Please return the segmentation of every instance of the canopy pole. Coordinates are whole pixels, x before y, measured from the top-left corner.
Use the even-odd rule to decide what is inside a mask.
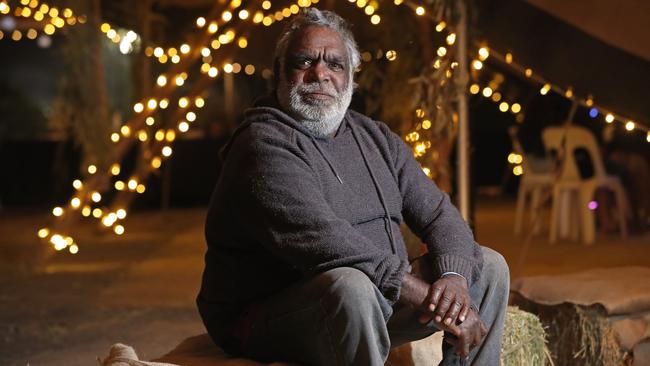
[[[467,55],[467,8],[464,0],[455,1],[459,17],[457,33],[458,45],[458,59],[459,79],[457,95],[459,120],[457,148],[457,182],[458,204],[460,212],[463,218],[472,226],[470,211],[470,185],[469,168],[470,164],[469,147],[469,115],[467,95],[467,85],[469,78]]]

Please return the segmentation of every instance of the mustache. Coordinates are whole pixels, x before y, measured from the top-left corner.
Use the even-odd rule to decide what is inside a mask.
[[[338,97],[339,95],[338,91],[330,84],[315,82],[304,84],[295,87],[295,89],[299,94],[303,94],[316,93],[328,95],[332,97]]]

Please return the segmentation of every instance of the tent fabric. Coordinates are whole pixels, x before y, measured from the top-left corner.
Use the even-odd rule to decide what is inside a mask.
[[[526,0],[532,5],[561,20],[606,43],[642,58],[650,62],[650,48],[647,43],[650,38],[650,2],[642,0],[622,0],[614,2],[607,0],[575,0],[571,1],[561,0]]]

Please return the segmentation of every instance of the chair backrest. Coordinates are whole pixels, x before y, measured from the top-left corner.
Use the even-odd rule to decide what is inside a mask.
[[[545,147],[548,152],[555,152],[555,156],[562,160],[560,176],[563,179],[573,179],[578,180],[591,177],[581,177],[580,168],[576,160],[576,152],[581,150],[587,153],[593,172],[593,177],[599,178],[607,176],[606,174],[599,147],[594,135],[586,128],[571,125],[562,127],[552,127],[546,128],[543,132],[543,139]]]
[[[517,135],[518,129],[515,125],[508,128],[508,133],[510,137],[512,145],[512,151],[522,156],[523,179],[533,176],[547,175],[551,173],[550,169],[546,168],[551,164],[542,165],[544,164],[532,164],[531,162],[534,156],[526,154]],[[546,159],[537,159],[538,162]]]

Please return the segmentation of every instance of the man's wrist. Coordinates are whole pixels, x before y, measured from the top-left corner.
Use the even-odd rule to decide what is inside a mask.
[[[443,277],[450,275],[454,275],[459,276],[466,280],[467,280],[466,277],[459,273],[451,271],[447,271],[447,272],[442,273],[440,277],[442,278]]]

